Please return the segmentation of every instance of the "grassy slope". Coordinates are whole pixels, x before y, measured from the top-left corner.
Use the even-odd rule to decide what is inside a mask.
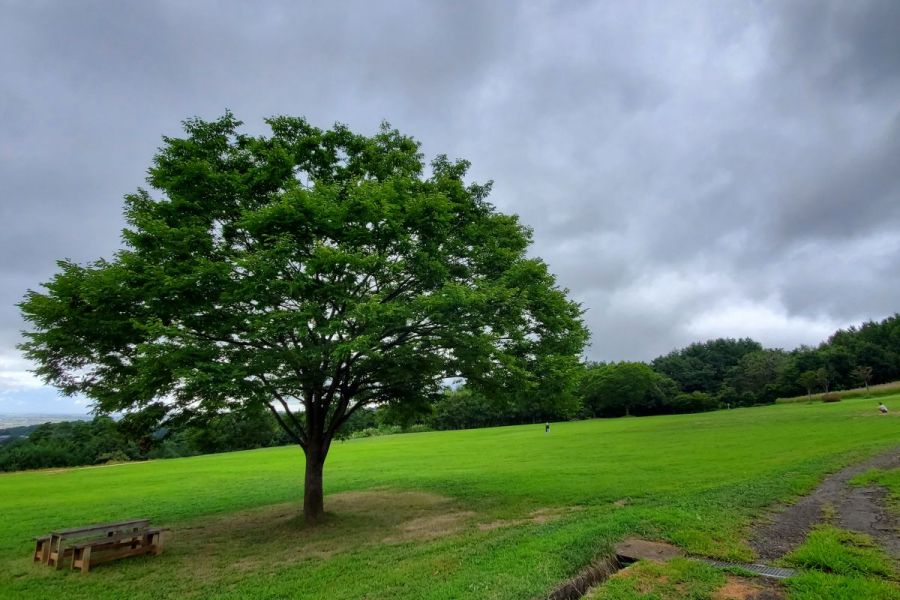
[[[741,541],[743,528],[762,506],[808,489],[828,470],[899,442],[900,417],[877,417],[869,400],[850,400],[832,404],[794,404],[693,415],[561,423],[545,436],[542,425],[393,436],[336,443],[326,465],[326,493],[382,488],[422,490],[450,497],[436,508],[457,518],[445,535],[403,537],[404,520],[435,516],[435,507],[391,505],[366,507],[372,498],[346,496],[331,503],[342,508],[322,530],[310,531],[288,516],[298,510],[304,460],[293,447],[107,467],[0,475],[0,596],[63,594],[67,597],[132,597],[385,598],[517,598],[535,596],[576,571],[605,544],[631,533],[670,540],[693,552],[727,558],[750,559],[750,551]],[[174,529],[172,542],[161,557],[121,561],[84,576],[57,572],[29,563],[30,537],[55,528],[145,515]],[[553,520],[527,519],[535,508],[582,506]],[[511,526],[481,530],[477,524],[512,519]],[[292,506],[257,509],[289,501]]]
[[[889,396],[894,396],[900,393],[900,381],[896,381],[887,383],[875,385],[870,385],[868,389],[864,387],[845,390],[836,390],[835,392],[845,399],[858,398],[867,398],[872,400],[875,405],[883,399]],[[810,395],[803,395],[786,398],[778,398],[775,403],[817,402],[822,400],[824,393],[818,393]]]

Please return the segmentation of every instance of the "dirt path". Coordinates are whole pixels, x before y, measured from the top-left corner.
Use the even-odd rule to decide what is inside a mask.
[[[900,560],[900,538],[897,534],[898,520],[885,509],[886,491],[879,487],[861,487],[849,485],[849,480],[873,468],[890,469],[900,467],[900,446],[864,462],[849,466],[829,476],[810,494],[802,498],[796,503],[773,515],[771,521],[760,524],[751,534],[750,544],[764,561],[782,557],[803,541],[811,528],[825,519],[824,508],[829,505],[834,511],[834,524],[842,528],[870,535],[895,559]]]

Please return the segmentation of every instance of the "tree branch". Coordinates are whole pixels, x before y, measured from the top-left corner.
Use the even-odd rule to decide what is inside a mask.
[[[366,399],[358,402],[348,410],[339,418],[335,414],[335,418],[328,430],[328,439],[331,439],[340,427],[358,410],[370,402]]]
[[[306,450],[306,444],[302,438],[292,430],[288,426],[271,403],[266,403],[266,405],[272,413],[279,424],[288,434],[289,436],[299,444],[304,451]]]
[[[288,404],[281,394],[272,386],[269,384],[264,375],[260,374],[259,377],[263,382],[264,386],[278,401],[282,406],[289,419],[296,429],[295,437],[299,438],[298,441],[305,450],[308,439],[305,434],[305,429],[303,425],[290,410]],[[290,433],[294,432],[285,426],[286,430]],[[283,422],[279,416],[279,421],[284,426]]]
[[[411,276],[399,283],[397,287],[380,301],[383,304],[387,303],[397,298],[400,294],[409,289],[408,285],[414,281],[415,277]]]

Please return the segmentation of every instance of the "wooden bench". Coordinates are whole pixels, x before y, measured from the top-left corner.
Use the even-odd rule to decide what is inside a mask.
[[[155,528],[151,529],[146,528],[139,532],[122,533],[111,537],[78,543],[73,546],[72,570],[79,569],[84,573],[88,573],[92,565],[127,557],[148,554],[159,555],[162,550],[162,534],[167,529]]]
[[[59,569],[66,558],[73,555],[73,545],[97,541],[108,541],[121,535],[129,535],[134,538],[140,538],[149,525],[149,519],[137,519],[123,522],[93,525],[84,527],[54,531],[48,536],[36,538],[35,561],[40,557],[40,561]]]

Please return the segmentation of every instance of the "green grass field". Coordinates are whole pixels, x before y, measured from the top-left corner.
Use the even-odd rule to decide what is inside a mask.
[[[900,443],[900,420],[896,412],[881,418],[870,400],[847,400],[832,404],[788,404],[702,414],[558,423],[547,436],[542,425],[388,436],[335,443],[325,469],[327,523],[309,530],[299,518],[304,461],[298,448],[281,448],[111,466],[0,475],[0,597],[228,598],[513,599],[540,597],[619,539],[631,534],[673,542],[691,553],[727,559],[750,560],[753,554],[744,541],[747,526],[768,505],[811,489],[828,471]],[[164,554],[156,557],[124,560],[100,566],[89,574],[53,570],[30,562],[31,537],[58,528],[144,516],[173,529]]]

